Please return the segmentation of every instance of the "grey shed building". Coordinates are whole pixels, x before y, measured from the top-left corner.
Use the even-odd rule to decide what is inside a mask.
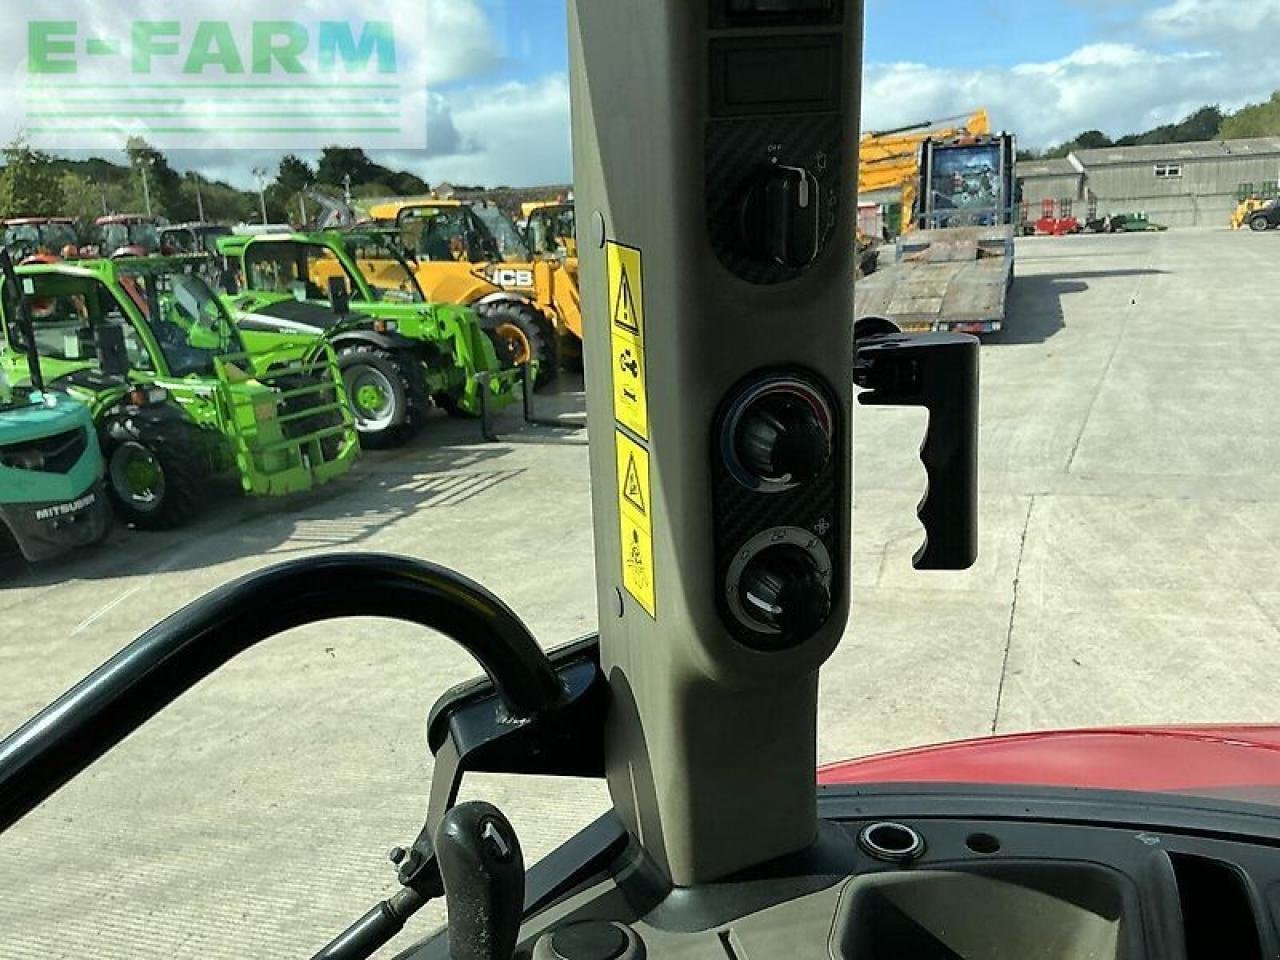
[[[1083,197],[1084,169],[1072,158],[1018,162],[1016,174],[1022,189],[1022,202],[1027,204],[1032,219],[1038,217],[1042,201],[1049,200],[1056,202],[1070,199],[1074,204]]]
[[[1280,137],[1146,146],[1105,148],[1075,152],[1064,160],[1031,161],[1019,164],[1018,175],[1031,217],[1037,216],[1041,199],[1073,199],[1075,215],[1083,219],[1089,206],[1095,204],[1098,217],[1111,213],[1144,212],[1154,221],[1173,227],[1226,226],[1242,192],[1275,196],[1280,178]]]

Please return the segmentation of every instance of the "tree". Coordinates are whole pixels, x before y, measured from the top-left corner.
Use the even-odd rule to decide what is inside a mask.
[[[1215,105],[1201,108],[1177,125],[1175,132],[1177,138],[1176,142],[1190,142],[1210,140],[1218,138],[1225,118],[1220,106]]]
[[[222,182],[207,180],[200,176],[199,187],[205,218],[211,222],[232,223],[245,221],[252,216],[256,219],[256,195],[238,190]],[[198,212],[199,205],[196,200],[196,183],[193,177],[184,178],[181,188],[184,207]]]
[[[53,216],[62,213],[65,201],[61,177],[51,156],[31,149],[20,136],[4,148],[5,168],[0,174],[0,217],[29,216]]]
[[[268,218],[273,222],[292,222],[300,220],[300,208],[299,197],[315,183],[316,174],[309,164],[292,154],[288,154],[281,158],[276,178],[265,190]]]
[[[413,173],[406,171],[386,171],[387,175],[383,178],[394,193],[401,195],[425,194],[429,192],[429,186],[427,182]]]
[[[1248,105],[1223,121],[1218,135],[1225,140],[1280,135],[1280,90],[1264,103]]]
[[[316,173],[309,164],[292,154],[287,154],[281,158],[275,184],[284,195],[291,196],[300,192],[313,184],[316,179]]]
[[[1099,130],[1094,129],[1085,131],[1076,136],[1074,143],[1075,149],[1085,150],[1106,148],[1112,145],[1112,139]]]
[[[316,171],[316,178],[319,182],[341,187],[348,176],[352,185],[359,185],[375,178],[372,175],[374,165],[361,148],[347,148],[332,146],[322,148],[322,155]]]
[[[82,225],[90,223],[105,212],[103,206],[106,191],[86,177],[70,171],[66,171],[61,174],[60,183],[64,198],[62,214],[76,218]]]
[[[125,152],[131,168],[136,171],[139,182],[145,175],[152,203],[152,212],[158,215],[166,215],[175,220],[195,219],[196,211],[193,194],[184,194],[182,176],[170,166],[165,155],[153,147],[142,137],[130,137],[126,143]]]

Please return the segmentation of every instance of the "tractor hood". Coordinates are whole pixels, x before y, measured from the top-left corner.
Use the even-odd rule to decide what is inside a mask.
[[[818,783],[826,786],[895,783],[940,783],[1039,786],[1184,794],[1254,802],[1280,807],[1280,726],[1173,726],[1098,729],[1029,733],[962,741],[897,751],[824,766],[818,770]]]

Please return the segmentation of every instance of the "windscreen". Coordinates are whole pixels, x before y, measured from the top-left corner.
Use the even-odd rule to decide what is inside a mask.
[[[489,230],[467,207],[458,205],[413,206],[400,211],[397,222],[401,242],[407,252],[419,260],[443,263],[456,262],[474,262],[502,258],[498,241]]]
[[[280,294],[287,294],[299,300],[329,301],[329,281],[339,279],[345,282],[353,298],[359,298],[361,289],[359,280],[334,250],[324,245],[302,241],[262,241],[249,244],[245,259],[248,274],[246,281],[247,289]]]
[[[475,216],[483,225],[496,244],[499,257],[504,261],[511,262],[527,261],[529,257],[528,247],[516,229],[510,217],[495,204],[481,203],[472,207]]]
[[[572,255],[576,241],[574,208],[569,205],[537,209],[530,214],[526,231],[528,245],[533,255],[561,256]]]
[[[130,222],[112,222],[103,225],[100,229],[100,239],[103,255],[110,255],[119,250],[130,247],[137,247],[148,253],[158,251],[160,244],[159,231],[155,225],[148,223]]]
[[[170,375],[180,377],[195,374],[210,376],[215,373],[215,358],[241,352],[243,348],[234,324],[218,297],[201,278],[193,274],[158,270],[124,268],[118,274],[119,286],[140,316],[140,323],[147,327],[163,357]]]
[[[349,235],[344,241],[349,255],[353,258],[367,282],[374,299],[391,303],[423,303],[426,298],[416,277],[411,263],[405,259],[405,252],[399,243],[395,232],[357,233]]]
[[[810,622],[773,601],[832,579],[835,617],[851,612],[829,659],[797,685],[816,705],[815,766],[973,739],[1013,736],[976,764],[933,755],[914,780],[1130,790],[1280,803],[1279,738],[1280,717],[1280,0],[12,0],[0,4],[0,215],[15,261],[43,252],[71,261],[20,266],[47,381],[91,407],[104,501],[119,509],[108,539],[29,564],[8,543],[12,477],[0,477],[0,738],[165,618],[236,578],[318,554],[398,554],[458,569],[508,602],[546,650],[598,629],[622,638],[702,630],[709,658],[732,649],[740,680],[788,695],[772,651],[733,647],[724,606],[748,604],[778,621]],[[435,631],[352,618],[303,628],[236,659],[0,839],[0,960],[306,957],[394,889],[381,852],[416,836],[434,772],[421,724],[439,693],[478,670]],[[800,414],[821,408],[797,394],[722,436],[736,385],[816,374],[804,358],[850,357],[859,338],[895,330],[926,342],[977,344],[976,427],[956,404],[892,408],[860,382],[830,382],[822,419],[853,439],[831,446]],[[673,736],[632,737],[626,717],[704,715],[727,668],[658,642],[605,655],[608,669],[670,655],[706,674],[690,699],[610,679],[609,742],[654,755],[613,782],[728,766],[774,796],[766,743],[725,720],[721,755],[680,755]],[[462,793],[496,802],[517,825],[530,864],[610,808],[604,781],[485,776]],[[912,569],[925,537],[917,505],[951,484],[919,459],[928,422],[935,454],[977,478],[977,562],[964,572]],[[1090,739],[1015,766],[1006,751],[1047,731],[1187,727],[1195,759],[1142,746],[1114,760]],[[751,559],[746,528],[773,508],[788,512],[777,553],[825,538],[840,548],[784,591]],[[853,489],[830,511],[799,485],[808,464],[840,450],[833,481]],[[155,460],[180,496],[138,520],[128,488],[160,494]],[[809,343],[802,317],[825,304],[842,326],[831,342]],[[8,324],[0,365],[12,383],[27,379],[20,337]],[[63,505],[81,497],[24,474],[21,497]],[[596,29],[608,38],[585,59],[626,82],[594,82],[573,53]],[[737,458],[776,478],[755,489],[750,473],[711,479],[707,465]],[[436,903],[384,955],[393,956],[444,918]],[[710,795],[690,812],[715,828],[739,825]],[[159,227],[170,240],[217,289],[160,256]],[[863,19],[861,42],[834,43],[833,22],[850,14]],[[219,355],[253,355],[210,388]],[[1158,859],[1162,845],[1117,829],[1131,849]],[[902,363],[893,386],[907,395],[924,368]],[[122,336],[128,377],[94,378],[103,361],[117,369]],[[641,791],[625,802],[642,818],[661,799]],[[332,310],[333,280],[350,290],[351,312]],[[136,451],[156,422],[167,451]],[[697,846],[673,830],[670,860]],[[207,256],[216,228],[234,256]],[[739,948],[706,932],[707,951]],[[190,381],[165,396],[165,373]],[[601,150],[628,161],[601,171]]]
[[[1001,184],[1002,161],[1000,143],[969,146],[936,147],[933,152],[926,210],[939,215],[938,222],[945,225],[978,225],[995,223],[1006,205]]]
[[[125,297],[126,288],[111,285],[96,277],[78,272],[23,272],[18,275],[27,311],[31,319],[37,352],[41,357],[56,362],[45,369],[46,381],[54,381],[62,369],[96,368],[98,358],[95,331],[103,327],[117,327],[122,331],[130,367],[142,371],[152,371],[156,368],[145,331],[140,329],[139,318]],[[16,324],[11,324],[10,338],[18,348],[26,348]]]

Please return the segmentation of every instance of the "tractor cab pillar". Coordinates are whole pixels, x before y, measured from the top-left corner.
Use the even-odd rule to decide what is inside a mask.
[[[815,723],[818,668],[838,643],[848,615],[853,371],[852,296],[861,4],[836,0],[714,0],[703,2],[575,2],[570,17],[575,182],[584,313],[601,653],[613,700],[606,741],[609,788],[617,813],[675,885],[690,887],[806,847],[815,839]]]

